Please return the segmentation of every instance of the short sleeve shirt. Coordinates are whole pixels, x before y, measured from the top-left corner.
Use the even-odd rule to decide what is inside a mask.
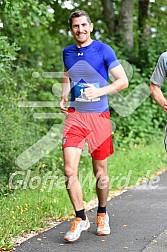
[[[167,52],[165,52],[161,54],[158,60],[157,64],[153,73],[150,80],[151,80],[152,83],[159,86],[162,86],[163,82],[164,84],[165,79],[167,76]]]
[[[99,41],[94,40],[91,44],[85,47],[81,48],[77,48],[75,44],[70,46],[66,47],[63,52],[63,59],[65,68],[67,69],[70,80],[71,96],[70,106],[76,110],[80,112],[105,112],[108,108],[108,102],[107,95],[102,96],[91,100],[86,100],[83,95],[85,87],[84,85],[88,83],[94,85],[97,89],[108,85],[109,74],[108,71],[116,67],[120,64],[117,58],[113,49],[109,46]]]

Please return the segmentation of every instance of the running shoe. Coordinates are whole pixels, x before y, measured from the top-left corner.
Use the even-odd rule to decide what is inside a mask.
[[[106,213],[98,213],[97,216],[97,235],[100,236],[105,236],[110,234],[109,218],[108,214]]]
[[[71,228],[66,234],[64,237],[64,240],[68,242],[73,242],[79,239],[80,236],[82,231],[83,231],[87,230],[90,226],[90,225],[87,215],[86,216],[86,220],[82,220],[81,218],[77,217],[75,219],[72,223]]]

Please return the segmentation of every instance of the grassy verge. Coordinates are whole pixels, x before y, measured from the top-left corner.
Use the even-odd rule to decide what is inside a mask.
[[[22,187],[19,189],[14,189],[12,194],[5,195],[0,198],[0,211],[1,215],[0,222],[0,248],[9,249],[13,246],[10,238],[32,231],[38,231],[39,229],[48,225],[48,219],[56,220],[73,214],[73,210],[64,185],[64,179],[62,171],[59,173],[50,171],[50,172],[42,176],[39,174],[35,174],[31,170],[23,171],[19,174],[17,174],[17,185],[22,182]],[[161,139],[148,146],[140,146],[130,150],[121,149],[109,158],[108,163],[110,183],[110,190],[117,190],[134,185],[139,182],[145,181],[158,171],[167,168],[167,157],[163,147],[163,140]],[[83,188],[84,200],[87,202],[95,197],[95,179],[92,173],[90,157],[83,156],[80,163],[79,176]]]

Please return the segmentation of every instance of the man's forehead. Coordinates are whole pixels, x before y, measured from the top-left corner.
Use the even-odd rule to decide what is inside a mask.
[[[88,21],[86,17],[87,16],[80,16],[82,17],[77,17],[73,18],[72,23],[73,24],[77,24],[88,23]]]

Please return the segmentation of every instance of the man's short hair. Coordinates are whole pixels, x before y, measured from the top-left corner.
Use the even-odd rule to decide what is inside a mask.
[[[77,17],[85,16],[86,17],[89,24],[91,24],[91,20],[89,15],[88,14],[88,13],[83,10],[77,10],[73,12],[72,12],[69,18],[69,25],[71,29],[72,27],[72,20]]]

